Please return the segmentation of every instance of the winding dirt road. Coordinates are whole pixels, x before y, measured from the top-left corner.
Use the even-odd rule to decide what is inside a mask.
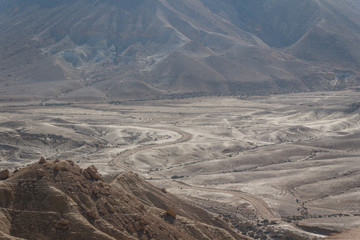
[[[247,193],[235,190],[230,190],[214,188],[204,187],[191,185],[184,183],[180,181],[173,181],[179,184],[183,188],[188,188],[188,189],[204,191],[209,192],[213,192],[226,194],[230,194],[236,197],[243,199],[253,205],[257,212],[262,218],[267,220],[276,222],[276,225],[284,229],[290,230],[290,231],[309,236],[311,238],[315,237],[320,238],[326,237],[324,235],[316,234],[305,231],[289,223],[283,221],[279,216],[275,214],[272,210],[267,204],[266,202]]]
[[[281,226],[286,229],[297,232],[301,234],[305,234],[311,237],[324,237],[324,236],[307,232],[292,225],[281,220],[281,218],[273,212],[266,202],[247,193],[239,191],[205,187],[197,186],[190,185],[180,181],[173,181],[183,187],[195,190],[228,194],[238,197],[248,202],[253,205],[256,210],[261,217],[270,221],[275,221],[277,225]],[[152,144],[140,146],[136,148],[123,151],[119,155],[109,162],[112,166],[116,166],[126,171],[132,171],[131,167],[126,164],[125,162],[130,156],[139,152],[153,148],[161,147],[166,146],[178,144],[187,142],[191,140],[193,136],[192,134],[178,129],[171,128],[167,128],[143,127],[150,129],[158,129],[172,131],[177,133],[181,135],[181,137],[173,141],[159,144]],[[118,175],[111,181],[110,185],[115,184],[117,179]]]
[[[172,128],[157,128],[147,127],[145,128],[166,130],[176,132],[182,136],[174,141],[158,144],[153,144],[140,146],[136,148],[127,150],[121,153],[110,162],[111,165],[116,166],[126,171],[132,171],[131,167],[125,164],[125,162],[130,156],[139,152],[153,148],[166,146],[178,144],[187,142],[191,140],[193,136],[192,134],[184,131]],[[249,194],[243,192],[237,191],[225,190],[213,188],[209,188],[196,186],[192,186],[179,181],[175,181],[179,184],[184,185],[189,188],[194,189],[206,191],[218,192],[227,194],[231,194],[247,201],[252,204],[261,216],[265,219],[273,221],[278,221],[281,219],[273,213],[268,205],[262,200],[254,197]],[[116,180],[115,176],[114,183]]]
[[[116,166],[124,170],[125,171],[133,171],[130,166],[128,166],[125,162],[130,156],[144,150],[148,150],[148,149],[178,144],[187,142],[191,140],[193,136],[192,134],[184,131],[172,128],[163,128],[143,127],[145,128],[152,129],[165,130],[175,132],[181,135],[182,136],[174,141],[157,144],[152,144],[140,146],[136,148],[132,149],[126,150],[122,152],[112,160],[108,163],[112,166]],[[138,127],[140,126],[135,126]]]
[[[228,194],[241,198],[253,205],[256,210],[262,217],[263,218],[271,221],[275,221],[277,222],[281,220],[277,215],[273,213],[271,209],[267,204],[266,202],[251,195],[244,192],[242,192],[234,190],[229,190],[213,188],[189,185],[180,181],[176,181],[176,184],[177,183],[183,187],[202,191],[213,192]]]

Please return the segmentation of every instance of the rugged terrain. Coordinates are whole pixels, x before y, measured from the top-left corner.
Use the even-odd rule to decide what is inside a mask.
[[[140,101],[111,104],[55,104],[45,107],[41,102],[2,103],[0,119],[1,133],[0,155],[2,168],[12,171],[45,156],[50,159],[72,159],[84,169],[94,164],[107,179],[112,179],[120,172],[133,171],[157,186],[211,212],[225,216],[240,231],[252,237],[271,236],[276,239],[284,235],[284,229],[305,237],[320,237],[360,226],[359,197],[359,91],[347,91],[303,93],[265,97],[231,98],[218,97],[175,100]]]
[[[109,184],[102,180],[95,167],[91,166],[86,169],[81,169],[71,161],[47,161],[42,158],[39,162],[27,167],[18,170],[7,179],[0,182],[1,207],[0,214],[0,239],[144,239],[247,239],[233,230],[231,225],[220,218],[211,215],[207,212],[191,205],[169,193],[165,189],[161,190],[148,183],[131,173],[120,174]]]
[[[357,0],[76,0],[0,0],[0,164],[2,181],[0,185],[1,204],[0,225],[3,238],[58,239],[92,239],[192,239],[241,239],[245,236],[257,239],[307,239],[327,237],[331,239],[356,235],[360,226],[359,196],[360,118],[360,4]],[[73,159],[60,162],[55,159]]]
[[[311,0],[297,1],[275,0],[180,0],[147,0],[143,1],[85,0],[68,1],[18,0],[0,0],[0,101],[38,99],[46,101],[53,99],[68,101],[116,101],[128,99],[148,99],[214,95],[245,95],[294,92],[325,89],[342,89],[359,85],[359,73],[360,51],[358,43],[360,38],[360,3],[356,0]]]

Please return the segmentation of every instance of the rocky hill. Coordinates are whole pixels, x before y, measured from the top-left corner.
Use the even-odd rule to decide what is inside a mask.
[[[359,85],[360,41],[360,3],[356,0],[305,0],[301,1],[275,0],[147,0],[143,1],[109,0],[44,1],[40,0],[0,0],[0,100],[38,99],[42,100],[53,99],[60,101],[113,101],[129,99],[147,99],[163,97],[197,96],[202,95],[260,94],[346,88]]]
[[[91,166],[86,169],[81,169],[71,161],[46,161],[42,158],[39,162],[19,170],[9,176],[8,170],[0,173],[1,179],[7,179],[0,182],[0,239],[7,239],[107,239],[246,239],[232,229],[230,225],[220,218],[216,217],[177,198],[164,189],[160,190],[131,173],[125,173],[120,175],[109,184],[102,180],[95,167]]]

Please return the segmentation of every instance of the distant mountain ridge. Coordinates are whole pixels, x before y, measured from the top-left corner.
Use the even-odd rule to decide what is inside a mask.
[[[240,0],[147,0],[141,1],[107,0],[46,1],[40,0],[0,0],[0,100],[24,100],[97,101],[110,101],[208,95],[241,95],[282,93],[302,91],[338,89],[359,85],[360,41],[360,3],[355,0]]]

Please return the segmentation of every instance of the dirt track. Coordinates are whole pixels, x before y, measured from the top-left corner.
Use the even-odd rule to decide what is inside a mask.
[[[173,181],[184,187],[195,190],[200,190],[204,191],[221,193],[228,194],[241,198],[253,205],[256,210],[261,217],[270,221],[275,221],[280,227],[280,225],[284,228],[301,234],[305,234],[310,236],[321,237],[325,236],[309,233],[297,228],[292,225],[282,221],[280,217],[275,214],[267,204],[266,202],[251,195],[247,193],[239,191],[232,190],[228,190],[212,188],[196,186],[186,184],[180,181]],[[167,130],[169,131],[173,131],[181,135],[181,137],[174,141],[158,144],[153,144],[140,146],[134,149],[123,151],[109,163],[120,168],[126,171],[133,171],[133,169],[124,162],[132,155],[142,151],[147,150],[154,148],[172,145],[188,142],[193,138],[192,134],[185,131],[180,130],[172,128],[158,128],[146,127],[146,128]],[[112,184],[116,183],[117,175],[111,183]]]
[[[153,148],[183,143],[190,141],[193,136],[192,134],[184,131],[172,128],[161,128],[159,129],[173,131],[181,135],[181,137],[177,140],[160,144],[156,144],[146,145],[140,146],[134,149],[127,150],[121,153],[110,162],[110,164],[114,165],[126,171],[132,171],[131,167],[125,164],[124,161],[132,155],[141,151],[147,150]],[[241,198],[251,203],[262,217],[269,220],[276,221],[280,220],[278,216],[277,216],[271,211],[269,207],[264,201],[242,192],[236,191],[224,190],[212,188],[208,188],[188,185],[181,182],[177,182],[180,184],[185,185],[190,188],[193,189],[203,190],[231,194]]]
[[[213,188],[195,186],[191,186],[180,181],[175,181],[179,184],[188,188],[193,189],[204,191],[215,192],[234,195],[235,196],[243,199],[247,201],[252,204],[260,215],[265,219],[272,221],[280,221],[280,218],[273,213],[268,205],[262,200],[243,192],[237,191],[226,190]]]
[[[335,234],[330,236],[324,239],[332,240],[330,239],[337,240],[335,239],[340,240],[338,239],[345,240],[355,240],[360,238],[360,228],[355,229],[349,230],[339,234]]]
[[[295,226],[281,220],[281,218],[275,214],[272,210],[267,204],[266,202],[251,195],[247,193],[238,191],[226,190],[213,188],[194,186],[189,185],[180,181],[175,181],[183,188],[187,188],[195,190],[199,190],[203,191],[230,194],[245,200],[254,206],[254,207],[258,213],[262,218],[267,220],[276,222],[278,226],[280,226],[285,229],[289,230],[293,232],[297,232],[300,234],[306,235],[310,237],[316,237],[321,238],[326,236],[310,233],[296,227]]]
[[[146,150],[153,148],[183,143],[190,141],[193,135],[187,132],[180,130],[172,128],[161,128],[159,129],[173,131],[181,135],[181,137],[175,141],[159,144],[155,144],[140,146],[134,149],[127,150],[123,152],[111,161],[110,164],[114,165],[126,171],[132,171],[131,167],[125,164],[124,161],[132,155],[141,151]],[[222,193],[231,194],[238,197],[243,199],[251,203],[263,218],[272,221],[278,221],[281,219],[273,213],[268,205],[262,200],[254,197],[246,193],[237,191],[225,190],[218,189],[214,188],[208,188],[188,185],[178,181],[179,184],[184,185],[192,189],[203,190]]]
[[[133,171],[133,169],[129,166],[125,164],[125,160],[126,160],[132,155],[141,151],[146,150],[153,148],[166,146],[178,144],[187,142],[191,140],[193,136],[192,134],[184,131],[172,128],[157,128],[147,127],[145,128],[166,130],[175,132],[181,135],[182,136],[178,139],[174,141],[158,144],[153,144],[140,146],[136,148],[123,151],[122,153],[109,162],[110,165],[119,167],[120,168],[126,171]]]

